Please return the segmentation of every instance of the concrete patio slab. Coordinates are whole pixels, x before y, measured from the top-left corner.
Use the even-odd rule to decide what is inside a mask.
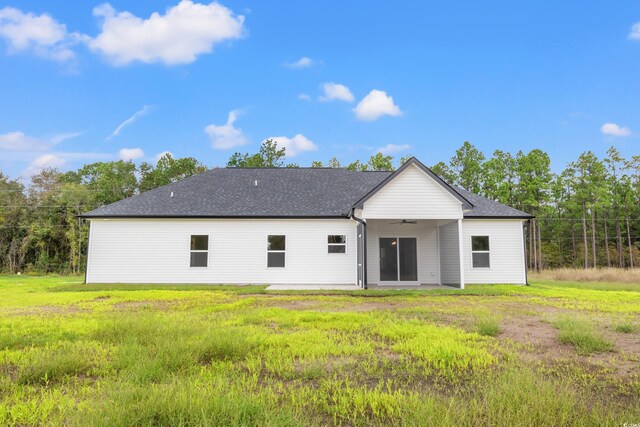
[[[306,285],[284,284],[275,284],[267,287],[266,290],[278,291],[289,290],[331,290],[354,291],[364,290],[356,285]],[[367,290],[434,290],[438,289],[445,290],[455,290],[460,288],[449,286],[430,284],[425,284],[421,285],[369,285]]]
[[[355,285],[295,285],[285,284],[279,285],[275,284],[267,287],[266,290],[276,290],[280,291],[285,290],[335,290],[354,291],[361,290],[363,289]]]

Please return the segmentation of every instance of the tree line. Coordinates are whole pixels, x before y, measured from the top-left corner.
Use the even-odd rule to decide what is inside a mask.
[[[488,198],[535,215],[535,219],[528,222],[525,234],[528,264],[531,269],[566,267],[594,268],[599,267],[635,268],[640,262],[640,154],[626,159],[612,146],[603,159],[588,151],[583,153],[559,172],[552,171],[550,155],[541,150],[513,153],[497,150],[489,157],[468,142],[464,142],[448,162],[438,162],[430,168],[448,182]],[[193,157],[175,159],[167,153],[154,164],[144,162],[138,166],[130,161],[99,162],[86,165],[77,170],[63,173],[55,169],[45,169],[33,176],[27,184],[0,173],[0,270],[7,272],[69,273],[78,274],[84,270],[89,227],[77,216],[87,211],[184,178],[205,171],[205,165]],[[227,167],[300,167],[294,163],[286,163],[285,149],[277,147],[274,141],[266,140],[256,153],[234,153],[228,160]],[[326,162],[312,161],[311,167],[343,167],[353,171],[394,170],[410,157],[397,158],[377,152],[365,161],[356,160],[343,166],[335,157]]]

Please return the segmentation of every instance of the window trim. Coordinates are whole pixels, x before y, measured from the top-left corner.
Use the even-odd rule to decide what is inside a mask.
[[[327,255],[347,255],[348,248],[347,241],[348,243],[348,238],[347,234],[327,234]],[[344,238],[344,243],[329,243],[329,240],[328,242],[330,236],[343,236]],[[344,248],[344,252],[329,252],[329,248],[333,246],[336,247],[341,246],[345,247]]]
[[[211,236],[208,234],[190,234],[188,242],[189,252],[189,268],[201,269],[210,267],[210,256],[209,254],[210,250],[210,246]],[[191,239],[195,236],[207,236],[207,250],[195,250],[191,249]],[[191,266],[191,253],[206,253],[207,255],[206,260],[208,265],[204,266]]]
[[[287,265],[286,257],[287,239],[287,234],[266,234],[266,251],[265,260],[266,268],[269,269],[275,268],[276,269],[285,269]],[[269,250],[269,236],[284,236],[285,250]],[[269,266],[269,253],[284,253],[284,266],[280,267],[274,266]]]
[[[487,234],[482,234],[480,235],[471,235],[470,238],[471,260],[471,268],[481,270],[487,270],[492,268],[491,251],[491,236]],[[473,255],[477,253],[480,254],[485,253],[489,255],[489,266],[485,267],[475,267],[473,261]],[[489,250],[484,251],[478,250],[473,249],[473,237],[486,237],[488,240]]]

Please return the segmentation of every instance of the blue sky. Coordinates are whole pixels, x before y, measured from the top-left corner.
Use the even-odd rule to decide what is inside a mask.
[[[449,158],[466,139],[485,152],[542,149],[550,154],[556,171],[587,149],[601,155],[613,144],[626,156],[640,154],[640,3],[636,1],[547,2],[375,2],[223,1],[219,3],[180,1],[51,2],[23,0],[16,2],[0,1],[0,170],[13,177],[30,175],[46,165],[73,170],[84,163],[122,158],[151,162],[165,150],[179,157],[195,156],[209,166],[224,165],[233,151],[254,152],[265,138],[274,137],[293,154],[289,160],[303,165],[335,156],[344,163],[367,158],[379,149],[397,156],[414,155],[429,165]]]

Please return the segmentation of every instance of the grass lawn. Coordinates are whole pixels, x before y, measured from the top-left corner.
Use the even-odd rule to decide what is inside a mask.
[[[531,286],[470,286],[464,291],[266,292],[263,287],[154,286],[144,285],[82,285],[82,278],[0,276],[0,425],[78,425],[82,426],[167,425],[474,425],[617,425],[640,423],[640,284],[554,282],[540,279]]]

